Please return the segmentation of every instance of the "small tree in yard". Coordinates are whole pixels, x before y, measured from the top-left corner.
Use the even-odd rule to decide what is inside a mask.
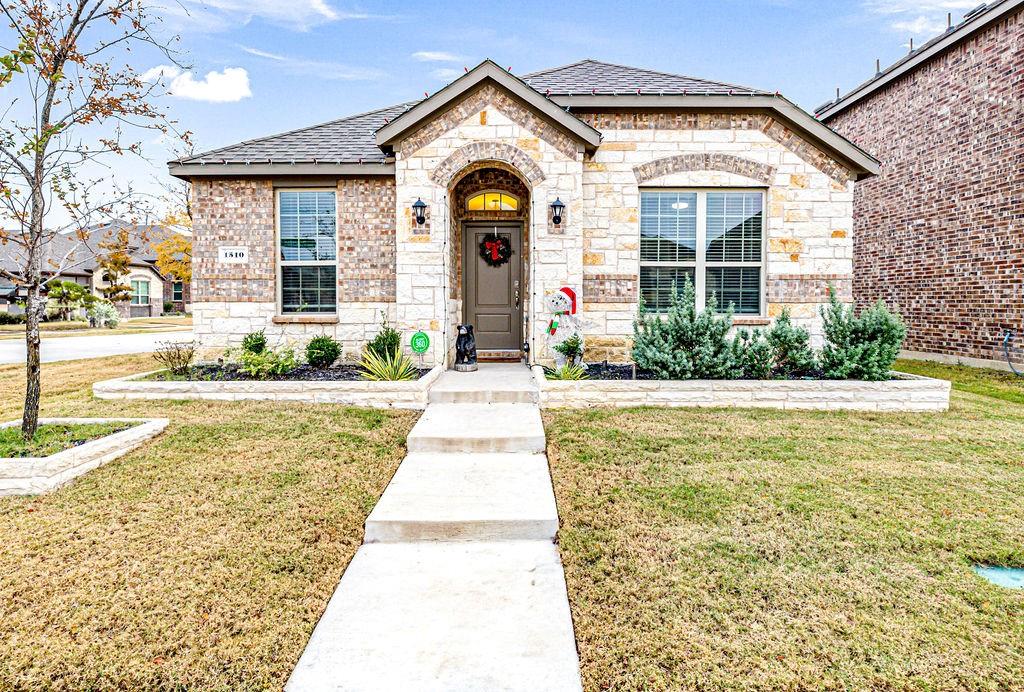
[[[151,102],[153,86],[142,81],[136,69],[127,63],[128,56],[155,49],[163,58],[175,61],[166,45],[159,42],[149,30],[155,19],[150,10],[161,6],[157,0],[0,0],[0,8],[10,30],[0,41],[0,94],[7,96],[0,132],[0,201],[5,218],[0,221],[0,250],[13,262],[0,275],[26,290],[26,391],[22,424],[22,436],[31,440],[38,426],[40,390],[39,325],[46,303],[43,294],[47,283],[71,267],[95,256],[95,249],[89,248],[90,230],[102,221],[131,213],[132,191],[118,192],[111,179],[86,179],[89,170],[98,170],[106,157],[140,152],[140,144],[123,142],[123,126],[136,126],[168,132],[170,124]],[[52,240],[60,233],[77,240],[79,250],[54,257]],[[54,211],[71,221],[58,227]]]
[[[172,233],[161,241],[155,243],[151,246],[156,254],[156,267],[165,276],[171,277],[175,280],[190,284],[192,276],[192,243],[190,238],[177,233]]]
[[[56,280],[49,282],[47,297],[56,304],[58,314],[61,320],[71,320],[72,311],[81,307],[88,309],[96,300],[95,296],[89,292],[88,288],[72,281],[64,281]]]
[[[100,289],[105,299],[113,303],[123,302],[131,299],[131,286],[123,282],[130,272],[131,257],[129,253],[129,233],[127,229],[122,227],[107,238],[98,243],[98,247],[101,253],[98,259],[98,266],[107,285]]]

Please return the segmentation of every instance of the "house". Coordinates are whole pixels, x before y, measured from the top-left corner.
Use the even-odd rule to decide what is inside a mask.
[[[882,161],[882,174],[856,185],[854,208],[854,298],[862,306],[881,299],[899,308],[909,327],[905,347],[911,356],[977,365],[1007,367],[1003,344],[1007,329],[1015,336],[1014,346],[1024,345],[1024,162],[1024,0],[1003,0],[978,7],[949,29],[843,96],[816,109],[822,121]]]
[[[662,311],[685,276],[694,281],[701,306],[713,293],[721,304],[735,304],[738,324],[765,325],[786,307],[820,339],[819,309],[831,284],[847,302],[852,298],[853,182],[878,172],[876,160],[776,93],[586,59],[577,63],[520,76],[487,60],[427,98],[242,143],[170,162],[170,173],[193,183],[193,313],[198,344],[211,350],[238,343],[247,332],[263,329],[272,340],[299,341],[324,332],[339,339],[350,358],[378,331],[382,312],[408,339],[419,330],[431,339],[424,366],[451,360],[458,323],[473,323],[481,356],[548,358],[543,336],[552,317],[544,307],[545,296],[566,286],[577,295],[591,359],[627,360],[639,298],[651,309]]]
[[[128,229],[129,272],[121,281],[131,287],[131,299],[118,307],[124,317],[147,317],[163,315],[165,306],[172,305],[174,311],[187,312],[190,307],[191,291],[188,284],[163,275],[156,266],[156,253],[152,246],[173,233],[189,233],[186,229],[166,227],[161,225],[112,223],[100,225],[90,229],[84,238],[72,233],[55,235],[47,245],[47,255],[43,261],[43,276],[52,276],[56,273],[60,280],[74,282],[89,287],[94,295],[102,297],[102,290],[109,285],[109,278],[100,270],[98,256],[104,254],[100,244],[122,227]],[[0,284],[0,310],[18,313],[22,311],[18,304],[25,300],[24,289],[20,290],[12,283]],[[14,272],[21,265],[17,257],[4,255],[0,261]]]

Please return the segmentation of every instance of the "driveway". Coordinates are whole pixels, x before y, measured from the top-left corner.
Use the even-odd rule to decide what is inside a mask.
[[[43,362],[84,359],[116,355],[152,352],[160,343],[170,341],[190,341],[194,338],[192,330],[182,330],[157,333],[135,334],[122,334],[106,336],[60,337],[42,339],[41,358]],[[23,340],[18,339],[0,340],[0,364],[25,363],[26,348]]]

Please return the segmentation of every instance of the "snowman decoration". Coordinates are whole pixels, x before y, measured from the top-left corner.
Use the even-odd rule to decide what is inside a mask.
[[[568,287],[563,287],[545,296],[545,305],[551,315],[545,334],[546,341],[554,358],[556,369],[562,369],[569,361],[567,355],[559,351],[556,347],[575,337],[579,339],[580,343],[579,350],[581,359],[583,349],[581,323],[577,315],[577,297],[575,291]],[[572,364],[578,362],[574,360]]]

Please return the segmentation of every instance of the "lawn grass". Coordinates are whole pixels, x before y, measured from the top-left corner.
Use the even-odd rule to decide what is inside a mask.
[[[170,417],[171,423],[162,435],[131,453],[91,472],[51,494],[27,498],[0,498],[0,689],[281,689],[343,572],[362,539],[362,524],[404,455],[404,440],[416,417],[414,413],[262,402],[93,401],[90,383],[153,368],[150,355],[43,364],[43,416]],[[23,370],[19,366],[0,367],[0,420],[19,417]]]
[[[24,441],[19,426],[0,428],[0,458],[25,457],[45,457],[102,437],[127,429],[132,423],[115,423],[67,424],[43,424],[39,426],[33,439],[28,442]]]
[[[1015,400],[1016,383],[998,374],[902,363],[903,370],[959,377],[948,414],[806,413],[731,409],[606,409],[544,413],[548,449],[561,520],[560,542],[586,689],[1014,689],[1024,678],[1024,592],[993,587],[971,571],[972,563],[1024,566],[1024,406]]]
[[[949,380],[953,383],[954,390],[987,396],[1018,404],[1024,404],[1024,379],[1010,372],[1006,372],[959,365],[950,365],[918,360],[899,360],[894,369],[909,373]]]

